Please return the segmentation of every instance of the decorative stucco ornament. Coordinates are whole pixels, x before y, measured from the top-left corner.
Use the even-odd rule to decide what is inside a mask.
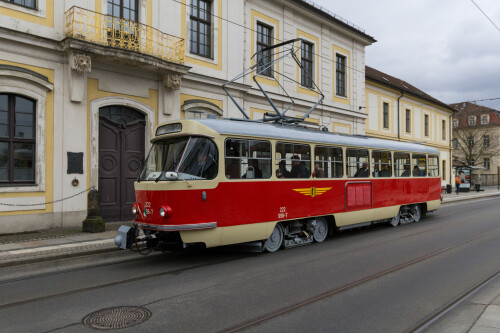
[[[72,60],[71,68],[74,69],[80,73],[89,72],[91,71],[91,57],[88,55],[80,53],[75,53],[73,57],[73,62]]]
[[[166,75],[165,86],[168,88],[170,88],[174,90],[179,90],[180,88],[181,80],[181,76],[172,74],[168,74]]]

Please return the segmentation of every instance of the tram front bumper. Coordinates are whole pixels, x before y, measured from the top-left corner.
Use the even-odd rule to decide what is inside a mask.
[[[134,228],[129,227],[125,225],[122,225],[118,230],[117,235],[114,240],[115,244],[116,245],[121,249],[125,250],[128,248],[130,248],[133,243],[135,239],[138,235],[138,231],[139,231],[136,227]]]

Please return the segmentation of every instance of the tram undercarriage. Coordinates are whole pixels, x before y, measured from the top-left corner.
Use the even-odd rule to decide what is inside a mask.
[[[337,228],[332,218],[326,217],[320,217],[297,220],[287,221],[277,223],[271,235],[265,240],[251,243],[258,244],[261,250],[267,252],[274,252],[282,248],[291,248],[306,245],[315,242],[319,243],[323,241],[336,230],[343,230],[357,228],[379,224],[387,224],[393,227],[403,224],[418,222],[425,217],[427,211],[425,205],[415,204],[401,206],[397,216],[392,218],[355,224]],[[121,226],[115,239],[115,244],[122,249],[130,249],[145,255],[153,251],[179,251],[187,248],[200,247],[205,247],[204,243],[184,243],[178,231],[160,231],[145,229],[140,229],[136,223],[133,227]]]

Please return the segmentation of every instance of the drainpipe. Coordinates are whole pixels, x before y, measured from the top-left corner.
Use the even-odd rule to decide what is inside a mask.
[[[398,97],[398,141],[402,140],[400,138],[400,99],[404,96],[404,92],[405,91],[401,90],[401,96]]]

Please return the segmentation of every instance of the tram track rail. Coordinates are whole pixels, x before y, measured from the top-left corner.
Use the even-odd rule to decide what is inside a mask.
[[[269,313],[219,331],[220,332],[239,332],[299,309],[340,293],[347,291],[413,265],[417,264],[452,250],[469,244],[477,240],[485,237],[496,231],[500,230],[499,227],[473,237],[469,239],[405,262],[377,273],[368,276],[331,290],[326,291],[304,300]],[[191,266],[148,274],[135,277],[67,291],[4,304],[0,306],[0,311],[6,309],[14,307],[73,295],[139,281],[147,279],[180,273],[191,270],[229,262],[241,259],[241,256],[232,256],[229,258],[225,258]],[[82,270],[90,267],[85,267],[56,272],[37,275],[28,278],[32,278]],[[17,278],[3,281],[0,284],[25,280],[26,278]],[[133,262],[139,259],[135,258],[120,262]],[[435,317],[445,310],[439,310],[431,317]],[[93,265],[99,267],[107,264]]]
[[[461,247],[488,236],[494,232],[500,230],[499,227],[487,231],[465,240],[421,256],[368,276],[346,284],[337,288],[325,291],[306,299],[282,308],[229,327],[221,330],[218,332],[237,332],[257,326],[263,323],[287,314],[299,309],[318,302],[329,297],[333,296],[357,287],[432,258]],[[0,310],[11,308],[24,305],[83,293],[147,279],[152,278],[181,273],[187,271],[242,259],[242,255],[228,257],[186,267],[142,275],[135,277],[67,291],[13,302],[6,304],[0,306]],[[485,285],[492,279],[499,275],[499,271],[452,300],[444,306],[434,312],[415,326],[411,328],[408,332],[420,332],[437,320],[464,300]],[[78,268],[32,276],[27,278],[33,278],[75,271],[90,268],[88,267]],[[0,285],[5,283],[26,280],[26,278],[1,281]],[[118,263],[129,262],[134,262],[141,259],[133,258]],[[96,267],[105,266],[111,264],[99,264],[97,265],[91,265]],[[412,237],[412,233],[403,237]],[[431,229],[442,229],[440,227]]]
[[[500,227],[488,231],[469,239],[419,257],[382,271],[352,282],[340,287],[332,289],[296,303],[254,318],[236,325],[220,330],[216,333],[228,333],[241,332],[287,314],[318,302],[340,293],[347,291],[393,273],[422,262],[471,243],[492,234],[492,232],[500,230]],[[409,330],[409,332],[421,332],[421,330],[431,324],[432,321],[438,319],[448,311],[500,274],[500,271],[473,287],[454,299]]]
[[[500,270],[499,270],[490,276],[474,285],[473,287],[467,290],[456,297],[442,307],[438,309],[425,318],[407,331],[409,333],[418,333],[423,332],[433,324],[440,320],[444,316],[449,312],[461,304],[473,295],[491,282],[500,277]]]

